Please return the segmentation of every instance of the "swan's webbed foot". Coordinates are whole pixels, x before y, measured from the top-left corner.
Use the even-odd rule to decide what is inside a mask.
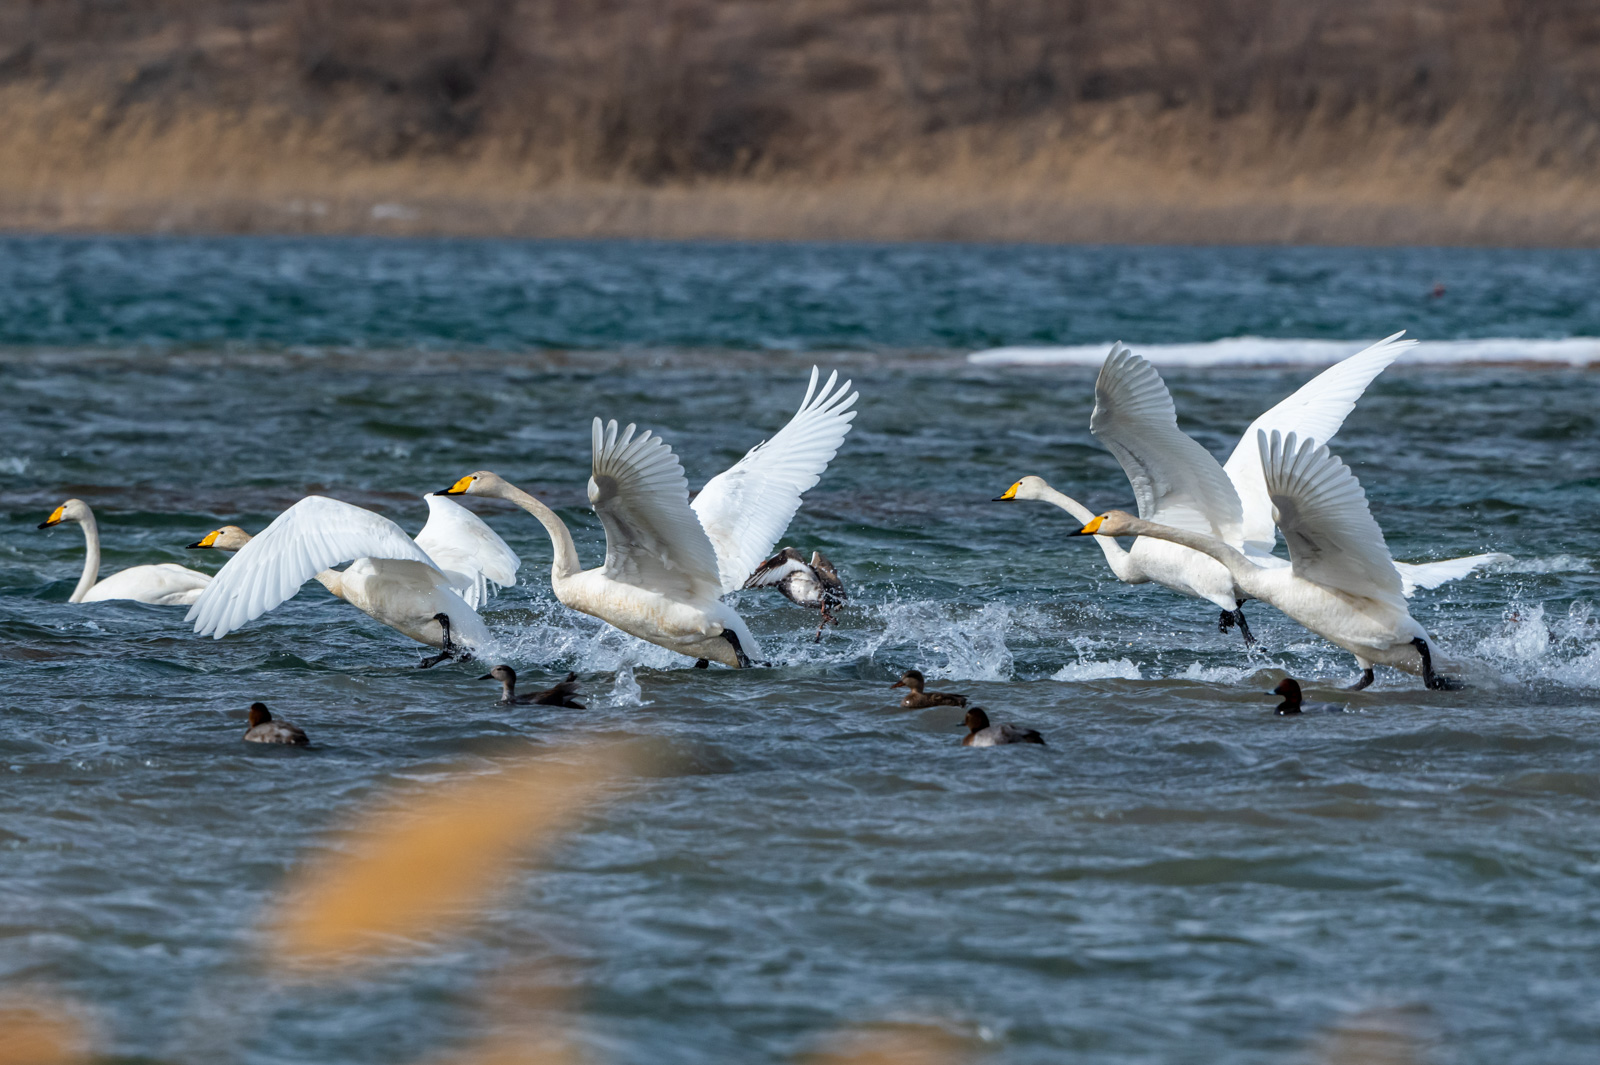
[[[1417,649],[1421,658],[1423,678],[1426,687],[1431,690],[1459,690],[1464,686],[1459,680],[1434,672],[1431,660],[1431,651],[1426,640],[1421,637],[1413,639],[1412,643]]]
[[[731,630],[725,629],[722,634],[723,638],[727,640],[733,648],[738,665],[740,669],[752,668],[754,664],[744,651],[738,637]]]
[[[454,646],[450,632],[450,623],[448,615],[442,612],[434,615],[434,619],[441,626],[442,634],[442,644],[440,653],[424,659],[419,663],[419,668],[426,669],[445,661],[458,657],[465,659],[471,657],[469,653],[462,652]]]
[[[1364,669],[1358,680],[1344,690],[1349,691],[1359,691],[1363,690],[1372,684],[1375,680],[1374,670],[1370,667]]]

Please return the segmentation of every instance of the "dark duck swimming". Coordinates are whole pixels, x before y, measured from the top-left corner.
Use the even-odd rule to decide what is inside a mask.
[[[980,707],[974,707],[967,712],[964,723],[969,732],[962,740],[962,746],[985,747],[1006,744],[1026,744],[1047,745],[1039,732],[1008,723],[996,725],[991,724],[985,710]]]
[[[788,599],[801,607],[820,610],[821,617],[814,642],[819,642],[826,624],[837,624],[838,618],[832,613],[847,601],[848,595],[833,565],[820,551],[813,551],[810,563],[806,562],[801,553],[793,547],[785,547],[780,552],[761,564],[744,583],[743,588],[775,587]]]
[[[892,688],[905,687],[911,689],[900,702],[903,708],[916,709],[940,706],[966,707],[968,700],[964,694],[924,691],[925,679],[921,672],[913,669],[905,672]]]
[[[1280,716],[1291,716],[1306,713],[1343,713],[1346,709],[1343,705],[1323,702],[1304,702],[1298,682],[1291,678],[1284,678],[1274,690],[1265,694],[1283,696],[1283,701],[1276,707],[1276,714]]]
[[[250,705],[247,718],[248,726],[243,738],[247,742],[282,744],[308,747],[309,741],[305,732],[290,723],[274,719],[266,705],[259,701]]]
[[[585,709],[585,705],[574,698],[579,692],[580,685],[576,672],[569,672],[564,680],[550,689],[519,695],[515,691],[517,675],[510,666],[501,664],[478,679],[492,679],[500,681],[503,687],[499,705],[546,705],[579,709]]]

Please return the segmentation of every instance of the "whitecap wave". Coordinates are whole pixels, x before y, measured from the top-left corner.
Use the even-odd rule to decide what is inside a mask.
[[[1565,614],[1550,614],[1542,602],[1530,604],[1518,602],[1509,603],[1496,630],[1476,641],[1476,653],[1499,668],[1507,681],[1527,682],[1543,680],[1574,688],[1600,688],[1600,630],[1589,604],[1580,601],[1571,603]]]
[[[1139,680],[1144,678],[1140,666],[1126,656],[1113,661],[1101,660],[1082,660],[1064,665],[1050,677],[1055,681],[1072,682],[1111,679]]]
[[[1342,341],[1301,338],[1280,339],[1244,336],[1206,342],[1133,345],[1136,352],[1158,367],[1180,367],[1330,365],[1355,353],[1375,340]],[[1584,367],[1600,365],[1600,337],[1571,337],[1562,339],[1496,338],[1448,340],[1423,340],[1406,352],[1401,361],[1408,364],[1516,364]],[[1049,347],[1012,346],[969,353],[969,363],[993,366],[1050,366],[1059,365],[1097,367],[1106,359],[1110,343]]]

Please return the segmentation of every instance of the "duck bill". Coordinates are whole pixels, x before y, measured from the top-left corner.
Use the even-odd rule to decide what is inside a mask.
[[[490,680],[495,679],[492,674],[493,673],[489,673],[481,676],[476,679],[480,680]]]
[[[907,686],[904,680],[900,680],[892,684],[890,688],[899,688]]]

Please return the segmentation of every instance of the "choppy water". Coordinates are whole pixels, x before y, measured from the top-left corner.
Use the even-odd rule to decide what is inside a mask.
[[[1391,672],[1339,717],[1278,720],[1264,695],[1285,669],[1328,687],[1352,678],[1351,660],[1258,605],[1248,611],[1265,650],[1248,656],[1207,605],[1116,583],[1058,510],[987,502],[1020,475],[1039,472],[1097,507],[1131,503],[1120,469],[1087,432],[1093,368],[973,365],[969,351],[1006,345],[1195,343],[1245,335],[1364,342],[1405,326],[1429,340],[1600,336],[1600,255],[1570,252],[1091,249],[31,239],[0,241],[0,766],[0,985],[84,1002],[116,1060],[391,1063],[448,1052],[501,1016],[487,1003],[533,971],[574,993],[581,1039],[600,1063],[787,1061],[836,1028],[888,1019],[945,1026],[982,1061],[1304,1062],[1318,1033],[1374,1008],[1403,1019],[1438,1063],[1591,1062],[1600,1039],[1600,630],[1596,377],[1583,369],[1397,365],[1380,378],[1336,440],[1403,560],[1503,549],[1518,562],[1416,598],[1413,612],[1476,676],[1471,691],[1435,693]],[[33,527],[69,494],[97,508],[110,569],[159,560],[216,568],[181,547],[223,522],[255,529],[306,492],[330,493],[420,527],[423,492],[483,466],[540,493],[574,527],[586,565],[599,563],[603,537],[583,498],[591,414],[638,420],[674,444],[695,487],[783,424],[814,361],[845,368],[863,393],[855,431],[785,539],[832,555],[855,594],[841,627],[812,645],[810,616],[769,594],[738,597],[774,668],[709,672],[563,611],[550,595],[544,534],[520,511],[474,504],[525,558],[521,581],[487,612],[504,657],[532,684],[578,669],[592,699],[588,712],[498,708],[478,666],[415,670],[420,648],[314,589],[220,643],[193,637],[174,608],[65,602],[82,561],[79,534]],[[653,768],[468,931],[329,989],[282,987],[261,979],[252,929],[318,834],[385,790],[595,737],[656,742]],[[1304,367],[1167,369],[1185,428],[1221,455],[1252,417],[1307,378]],[[1048,749],[964,750],[956,712],[896,710],[887,684],[908,665],[1049,737]],[[256,750],[238,742],[244,704],[259,697],[313,734],[315,751]]]

